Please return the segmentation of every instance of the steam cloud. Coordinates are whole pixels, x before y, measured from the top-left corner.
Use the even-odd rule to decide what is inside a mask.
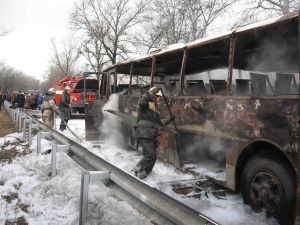
[[[118,110],[119,100],[119,95],[117,94],[111,94],[108,101],[102,108],[103,117],[103,121],[100,127],[101,134],[102,134],[105,141],[109,144],[117,145],[119,146],[123,146],[124,144],[124,140],[123,136],[121,132],[122,119],[116,116],[115,115],[105,111],[106,110]]]
[[[196,136],[191,143],[194,143],[192,144],[187,146],[186,153],[188,157],[188,160],[197,160],[195,161],[206,159],[208,158],[213,159],[221,163],[225,161],[225,150],[224,152],[225,147],[221,140],[215,139],[210,139]]]

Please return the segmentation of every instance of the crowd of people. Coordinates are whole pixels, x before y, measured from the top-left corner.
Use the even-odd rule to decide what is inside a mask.
[[[59,129],[63,131],[67,128],[67,124],[70,119],[71,112],[70,101],[70,87],[66,86],[60,100],[60,104],[58,107],[54,99],[55,89],[51,88],[43,95],[38,91],[35,90],[26,92],[22,91],[14,91],[11,93],[3,94],[5,93],[0,92],[0,109],[5,100],[11,102],[10,108],[28,109],[35,110],[41,110],[42,114],[42,121],[48,126],[52,128],[54,127],[55,114],[59,115],[61,121]]]
[[[11,108],[31,109],[33,110],[40,109],[40,107],[43,101],[43,98],[42,94],[37,91],[31,91],[27,92],[21,91],[13,91],[12,93],[2,94],[1,95],[2,101],[3,103],[6,99],[7,100],[12,103]]]

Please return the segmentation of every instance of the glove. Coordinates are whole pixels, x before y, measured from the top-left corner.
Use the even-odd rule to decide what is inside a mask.
[[[173,114],[169,119],[170,122],[173,122],[175,120],[175,116]]]
[[[175,120],[175,116],[172,116],[168,119],[166,119],[162,120],[162,122],[163,126],[167,126],[168,125]]]

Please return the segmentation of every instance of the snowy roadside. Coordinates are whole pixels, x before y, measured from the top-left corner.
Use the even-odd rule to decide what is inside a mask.
[[[72,160],[63,153],[58,153],[58,162],[57,167],[58,171],[58,175],[51,179],[49,175],[51,168],[51,154],[37,156],[34,152],[36,140],[34,138],[33,143],[29,150],[34,151],[29,154],[17,157],[10,162],[2,162],[0,173],[0,224],[10,224],[51,225],[78,224],[80,186],[82,169]],[[145,217],[139,214],[129,205],[125,202],[117,198],[109,189],[99,182],[90,186],[89,199],[89,203],[88,207],[89,211],[88,220],[87,224],[129,224],[127,225],[152,224]],[[28,151],[28,147],[20,141],[22,134],[18,133],[14,133],[0,139],[1,147],[1,151],[17,148],[19,152]],[[42,140],[42,153],[51,148],[51,143],[46,140]]]

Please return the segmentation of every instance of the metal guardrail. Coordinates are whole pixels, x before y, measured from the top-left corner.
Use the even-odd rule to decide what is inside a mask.
[[[45,131],[49,132],[54,140],[60,144],[69,146],[68,155],[80,165],[88,170],[101,171],[109,171],[109,181],[107,186],[117,193],[130,203],[134,208],[150,217],[152,221],[156,224],[201,225],[217,225],[218,223],[189,207],[165,194],[157,189],[138,179],[125,171],[118,168],[112,164],[96,155],[77,143],[57,131],[50,128],[29,114],[19,110],[9,108],[9,103],[5,102],[4,106],[14,122],[27,118],[35,124],[38,124],[37,129],[41,131]]]

